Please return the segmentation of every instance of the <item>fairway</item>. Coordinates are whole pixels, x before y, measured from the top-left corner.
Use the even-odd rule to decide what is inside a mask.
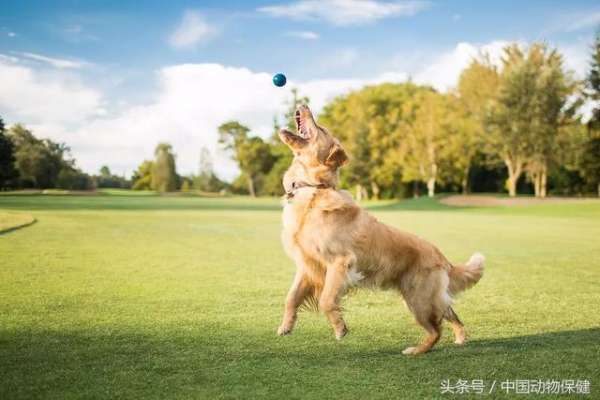
[[[486,271],[481,282],[458,298],[455,309],[465,323],[470,339],[464,347],[454,346],[449,326],[434,351],[419,357],[405,357],[400,351],[418,341],[422,334],[396,292],[354,292],[344,303],[350,334],[338,343],[323,315],[302,311],[293,335],[281,338],[275,335],[294,268],[280,245],[281,211],[278,199],[130,196],[126,192],[99,196],[0,195],[0,210],[33,215],[36,224],[0,234],[0,399],[142,398],[147,399],[184,398],[310,398],[319,399],[464,398],[468,395],[441,395],[440,382],[482,379],[489,386],[495,381],[526,379],[589,380],[593,397],[600,391],[600,203],[534,205],[509,208],[460,208],[440,204],[433,200],[409,200],[398,203],[368,203],[377,219],[432,241],[454,262],[463,262],[476,250],[487,256]],[[508,398],[499,388],[485,398]]]

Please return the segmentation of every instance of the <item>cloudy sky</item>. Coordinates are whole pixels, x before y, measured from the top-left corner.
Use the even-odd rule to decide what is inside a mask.
[[[566,66],[581,78],[587,67],[589,50],[596,27],[600,26],[600,4],[596,1],[407,1],[379,0],[201,1],[87,1],[3,0],[0,18],[0,115],[7,124],[24,123],[37,135],[68,143],[81,169],[94,174],[105,163],[115,172],[129,174],[143,159],[152,157],[154,147],[160,140],[174,144],[180,174],[195,173],[201,146],[210,148],[219,176],[230,179],[236,172],[234,164],[217,148],[217,125],[232,118],[250,126],[255,134],[265,137],[271,135],[273,117],[280,114],[293,86],[308,97],[317,112],[329,98],[369,83],[411,80],[432,85],[442,91],[453,89],[461,69],[483,49],[497,57],[505,43],[513,41],[525,44],[540,40],[558,48],[565,55]],[[270,76],[277,71],[286,73],[289,84],[283,88],[273,87]]]

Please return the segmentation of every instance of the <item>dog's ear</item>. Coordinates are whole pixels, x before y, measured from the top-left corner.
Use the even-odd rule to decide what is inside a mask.
[[[329,154],[325,161],[325,165],[335,168],[339,168],[340,167],[348,162],[348,158],[346,153],[343,149],[339,144],[334,144],[331,149]]]

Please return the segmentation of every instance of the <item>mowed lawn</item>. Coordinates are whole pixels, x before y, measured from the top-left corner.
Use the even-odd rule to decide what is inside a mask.
[[[192,398],[308,398],[321,399],[464,398],[469,396],[440,394],[441,381],[484,379],[488,389],[493,381],[524,379],[576,379],[591,381],[591,398],[599,398],[600,383],[600,203],[531,206],[514,208],[453,208],[428,200],[370,204],[371,211],[382,221],[417,234],[437,244],[452,261],[461,262],[478,250],[488,257],[483,281],[459,298],[454,308],[466,324],[471,339],[463,348],[453,345],[450,328],[434,351],[419,357],[405,357],[400,351],[419,340],[422,334],[396,292],[355,292],[344,302],[350,334],[338,343],[323,316],[312,312],[301,312],[296,332],[286,338],[275,335],[294,268],[279,244],[281,208],[277,199],[170,197],[113,195],[83,196],[0,195],[0,210],[31,214],[37,223],[0,235],[0,399],[138,398],[143,399]],[[498,388],[485,398],[507,398]]]

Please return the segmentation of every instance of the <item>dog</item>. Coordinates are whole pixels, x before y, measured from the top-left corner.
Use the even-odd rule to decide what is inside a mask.
[[[402,354],[415,355],[429,351],[440,338],[443,319],[451,324],[457,344],[464,344],[466,337],[464,326],[452,307],[452,297],[477,283],[483,275],[484,256],[476,252],[466,264],[452,265],[434,245],[416,236],[383,224],[358,206],[347,192],[336,189],[339,168],[348,162],[348,158],[338,139],[332,136],[327,129],[317,124],[309,108],[303,104],[295,111],[296,133],[286,129],[279,130],[279,138],[293,151],[293,160],[283,179],[285,189],[282,240],[286,254],[296,263],[296,272],[285,302],[283,320],[277,331],[279,336],[291,333],[296,323],[299,306],[313,304],[325,314],[338,340],[344,337],[348,331],[340,306],[341,299],[348,289],[355,287],[366,287],[398,290],[418,323],[428,334],[420,344],[406,348]]]

